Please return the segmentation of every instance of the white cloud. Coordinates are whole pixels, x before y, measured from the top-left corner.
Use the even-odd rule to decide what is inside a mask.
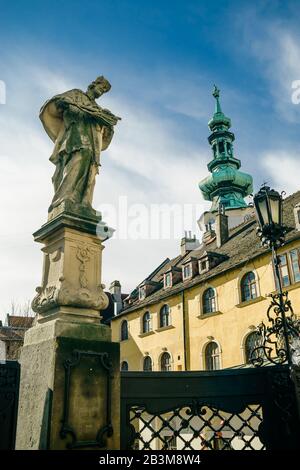
[[[242,60],[249,55],[255,58],[259,77],[261,76],[267,79],[270,94],[273,98],[272,102],[265,102],[266,107],[270,109],[274,108],[281,117],[290,123],[300,122],[300,105],[293,104],[292,97],[293,92],[292,83],[296,80],[300,80],[300,37],[298,28],[293,26],[293,18],[288,22],[289,28],[282,22],[277,19],[269,19],[261,12],[265,6],[261,5],[261,9],[252,6],[248,7],[237,15],[237,19],[236,26],[240,34],[240,39],[237,51]],[[269,100],[268,95],[265,99]]]
[[[273,46],[272,53],[270,59],[270,64],[268,68],[268,74],[272,87],[272,92],[275,99],[276,108],[285,119],[290,122],[300,122],[300,106],[293,103],[292,98],[293,90],[292,85],[295,80],[300,80],[300,54],[299,37],[294,36],[292,33],[285,31],[278,30],[277,28],[273,28],[272,33],[272,38],[277,39],[274,48],[274,43],[272,40]]]
[[[267,152],[261,155],[262,166],[267,174],[271,176],[272,180],[272,183],[277,190],[281,191],[285,191],[290,194],[299,190],[300,161],[299,154],[289,152],[282,150],[276,150]]]

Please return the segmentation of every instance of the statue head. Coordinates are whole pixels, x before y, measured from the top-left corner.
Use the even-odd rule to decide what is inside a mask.
[[[104,76],[99,76],[88,86],[87,93],[94,98],[99,98],[102,94],[107,92],[111,89],[111,85],[107,79],[106,80]]]

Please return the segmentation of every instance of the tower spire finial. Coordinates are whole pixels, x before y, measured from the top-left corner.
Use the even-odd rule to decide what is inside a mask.
[[[214,87],[212,95],[213,95],[216,100],[215,113],[220,113],[222,112],[219,100],[220,94],[220,90],[214,83]]]
[[[251,176],[240,171],[241,161],[234,156],[233,148],[234,134],[229,131],[231,124],[231,120],[222,111],[219,100],[220,95],[220,91],[215,84],[212,94],[216,101],[214,114],[208,123],[211,133],[208,139],[212,149],[212,159],[208,164],[208,170],[212,174],[199,183],[200,189],[205,199],[212,201],[210,212],[217,213],[223,205],[223,210],[238,209],[248,207],[243,199],[253,191],[252,180]]]

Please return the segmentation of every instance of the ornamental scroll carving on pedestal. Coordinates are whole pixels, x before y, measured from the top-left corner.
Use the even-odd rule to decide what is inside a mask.
[[[76,273],[77,282],[70,282],[64,275],[60,275],[57,285],[48,285],[49,279],[45,278],[45,287],[40,286],[35,289],[37,293],[32,302],[32,307],[35,312],[40,313],[44,313],[60,306],[69,306],[99,310],[105,309],[108,304],[108,299],[106,295],[103,291],[104,285],[93,282],[88,280],[88,263],[92,262],[92,257],[96,255],[88,245],[84,244],[80,244],[75,247],[76,258],[78,261],[77,266],[77,275]],[[48,258],[49,262],[64,260],[57,255]],[[45,271],[50,272],[49,269]]]
[[[89,248],[86,246],[78,246],[77,251],[77,258],[80,262],[79,273],[79,281],[81,288],[85,289],[88,288],[88,281],[86,275],[86,263],[90,260],[90,256],[91,256]]]

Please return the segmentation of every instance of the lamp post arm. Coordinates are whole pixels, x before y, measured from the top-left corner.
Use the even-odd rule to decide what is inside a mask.
[[[272,257],[277,283],[279,294],[279,298],[280,312],[282,317],[283,331],[284,338],[286,351],[286,355],[287,361],[290,367],[292,364],[291,355],[289,343],[289,340],[287,324],[285,312],[285,306],[283,298],[282,282],[281,277],[279,265],[280,265],[280,261],[276,251],[276,247],[272,243]]]

